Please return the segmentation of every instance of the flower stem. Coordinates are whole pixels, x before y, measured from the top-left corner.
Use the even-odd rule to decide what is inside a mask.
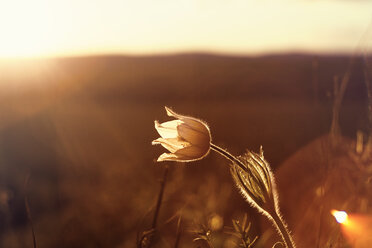
[[[162,202],[164,191],[167,179],[168,172],[170,167],[166,166],[164,172],[163,177],[160,183],[161,183],[160,191],[158,197],[153,221],[152,226],[153,229],[156,229],[157,225],[157,220],[159,215],[160,209]]]
[[[238,165],[241,169],[245,171],[246,169],[246,168],[241,161],[231,154],[225,150],[219,147],[218,146],[211,143],[210,145],[211,149],[223,156],[232,162]]]

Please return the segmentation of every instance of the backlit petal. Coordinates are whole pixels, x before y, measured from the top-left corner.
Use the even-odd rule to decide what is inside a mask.
[[[189,162],[199,160],[205,157],[208,153],[208,152],[204,154],[201,155],[196,152],[193,147],[187,147],[189,148],[184,148],[188,150],[187,151],[179,152],[182,150],[180,150],[175,153],[163,153],[157,160],[158,162],[165,161],[172,161],[185,162]],[[193,155],[193,156],[190,155],[194,154]]]
[[[210,136],[210,131],[208,125],[204,123],[204,122],[200,120],[195,118],[182,115],[178,114],[169,108],[167,107],[165,107],[166,111],[168,115],[176,118],[182,121],[187,124],[191,128],[202,133],[204,133]]]
[[[175,154],[176,155],[183,160],[188,162],[191,161],[199,160],[205,157],[209,152],[209,147],[206,149],[201,149],[197,147],[193,146],[189,146],[189,147],[184,148],[177,151]]]
[[[190,143],[180,140],[177,138],[170,138],[166,139],[162,138],[158,138],[152,142],[153,145],[160,144],[172,153],[174,153],[179,150],[184,148],[190,146]]]
[[[177,126],[183,123],[182,121],[178,120],[172,120],[174,121],[163,122],[165,123],[160,123],[157,121],[155,121],[155,128],[158,132],[162,138],[177,138],[178,136]]]
[[[178,161],[177,156],[175,154],[171,153],[164,153],[162,154],[158,157],[157,162],[166,161]]]
[[[204,147],[209,147],[210,141],[211,143],[209,132],[205,129],[204,128],[204,132],[191,128],[190,126],[184,123],[177,127],[178,133],[178,135],[184,139],[185,140],[189,142],[193,145],[203,148]]]

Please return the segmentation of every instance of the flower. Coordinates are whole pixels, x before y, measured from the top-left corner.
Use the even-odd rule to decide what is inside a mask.
[[[155,121],[155,128],[161,137],[151,142],[153,145],[160,144],[171,152],[169,153],[162,153],[157,160],[158,162],[163,161],[168,161],[189,162],[199,160],[203,158],[208,154],[210,150],[211,136],[209,128],[204,122],[198,119],[177,114],[169,108],[165,107],[168,116],[176,118],[176,120],[174,120],[162,123]]]

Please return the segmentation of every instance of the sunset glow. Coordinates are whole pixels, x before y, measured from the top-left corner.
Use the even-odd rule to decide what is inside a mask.
[[[0,4],[0,58],[15,57],[60,56],[115,53],[134,54],[143,54],[197,51],[250,54],[293,51],[326,52],[351,52],[371,21],[372,1],[293,1],[289,0],[275,1],[235,0],[231,1],[193,0],[185,0],[173,1],[169,0],[155,1],[146,0],[136,1],[95,1],[79,0],[75,1],[43,0],[28,1],[22,0],[4,1]]]

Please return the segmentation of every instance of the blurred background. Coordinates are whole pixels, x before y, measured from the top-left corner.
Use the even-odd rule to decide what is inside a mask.
[[[18,0],[0,2],[0,247],[33,247],[32,227],[39,247],[135,247],[143,235],[153,227],[155,210],[162,181],[166,181],[155,235],[145,241],[154,247],[208,247],[204,240],[192,241],[204,232],[210,231],[213,247],[234,247],[239,240],[230,234],[233,220],[243,220],[245,213],[252,224],[251,237],[259,236],[256,247],[271,247],[280,237],[268,238],[275,231],[241,197],[231,178],[227,161],[213,153],[201,161],[191,163],[155,162],[164,149],[150,145],[158,136],[152,121],[167,121],[164,105],[179,113],[199,118],[209,123],[214,143],[237,155],[242,154],[248,149],[258,152],[261,144],[274,171],[279,171],[302,147],[330,133],[335,85],[341,82],[345,75],[349,77],[338,119],[343,139],[348,148],[343,154],[353,151],[357,133],[366,138],[361,143],[366,144],[369,131],[367,86],[372,77],[371,39],[372,1],[327,0],[227,1],[223,0],[97,1]],[[301,189],[315,189],[319,172],[315,172],[322,162],[312,163],[314,156],[305,149],[306,156],[289,163],[299,170],[305,165],[304,171],[278,174],[277,180],[283,201],[283,213],[291,229],[295,229],[296,223],[308,223],[299,218],[298,200],[286,196],[285,182],[308,182]],[[321,247],[326,247],[328,240],[320,241],[321,227],[305,231]],[[311,206],[313,199],[307,196],[301,206]],[[335,224],[328,231],[337,232],[339,227]],[[314,147],[322,149],[321,144],[315,143]],[[342,181],[334,187],[342,187]]]

